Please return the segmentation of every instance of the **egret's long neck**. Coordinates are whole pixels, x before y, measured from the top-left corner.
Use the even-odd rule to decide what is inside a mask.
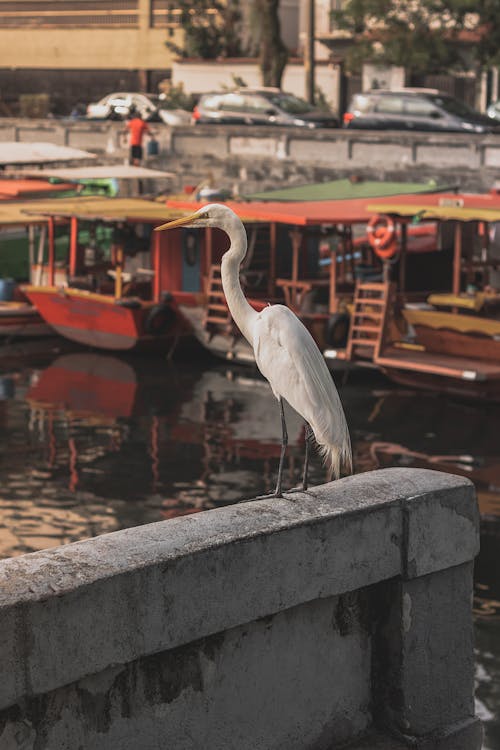
[[[232,223],[231,228],[225,229],[231,241],[230,248],[224,255],[222,259],[221,270],[222,285],[228,306],[235,323],[249,343],[253,345],[252,323],[257,316],[256,312],[247,301],[240,286],[239,275],[240,265],[246,255],[247,247],[246,231],[240,221]]]

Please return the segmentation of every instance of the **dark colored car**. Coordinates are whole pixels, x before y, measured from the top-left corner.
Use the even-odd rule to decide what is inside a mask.
[[[271,125],[281,125],[314,128],[326,128],[339,127],[339,120],[333,113],[321,110],[314,107],[298,97],[275,88],[262,88],[258,89],[245,88],[233,91],[203,94],[194,109],[192,117],[194,123],[201,123]]]
[[[394,129],[412,131],[456,132],[473,133],[500,133],[500,123],[496,123],[490,118],[470,108],[459,100],[433,89],[401,89],[396,91],[374,90],[354,95],[343,117],[343,127],[362,129]]]

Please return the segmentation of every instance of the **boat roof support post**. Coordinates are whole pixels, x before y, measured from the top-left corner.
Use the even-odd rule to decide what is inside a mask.
[[[115,290],[114,295],[117,300],[122,299],[123,285],[123,277],[122,277],[124,262],[124,257],[123,246],[120,244],[116,244],[114,253],[115,255]]]
[[[336,287],[337,279],[337,253],[335,247],[332,242],[330,253],[330,273],[329,296],[329,310],[330,314],[336,313],[338,310],[338,300]]]
[[[405,221],[401,221],[400,226],[400,238],[401,236],[400,253],[399,278],[399,293],[404,295],[406,286],[406,272],[407,250],[407,224]]]
[[[276,293],[275,283],[276,279],[276,264],[277,242],[277,226],[276,222],[271,222],[270,227],[270,266],[268,280],[268,296],[274,297]]]
[[[460,292],[461,264],[462,248],[462,226],[461,222],[457,221],[455,227],[454,248],[453,271],[453,283],[452,290],[454,295],[458,295]]]
[[[69,270],[69,274],[70,278],[76,277],[77,267],[77,256],[78,234],[78,218],[74,215],[70,220],[70,249]]]
[[[35,262],[35,225],[30,224],[28,228],[29,246],[29,257],[30,273],[33,266]]]
[[[153,293],[153,301],[157,303],[160,301],[161,289],[161,258],[162,260],[161,245],[162,237],[166,237],[164,241],[169,244],[169,237],[159,232],[153,232],[153,266],[154,270]]]
[[[213,262],[213,229],[209,227],[205,231],[205,253],[204,276],[202,287],[205,293],[208,293],[208,283],[210,272],[211,267]]]
[[[50,286],[54,286],[55,276],[55,221],[53,216],[50,216],[48,220],[48,282]]]
[[[303,234],[299,228],[295,227],[290,233],[292,244],[292,263],[291,280],[294,282],[290,289],[290,300],[293,307],[295,307],[297,303],[297,286],[299,271],[299,254],[301,246]]]

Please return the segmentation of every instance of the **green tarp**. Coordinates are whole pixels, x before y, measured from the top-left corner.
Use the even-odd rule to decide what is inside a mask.
[[[348,178],[331,181],[251,194],[244,197],[249,200],[270,201],[319,201],[364,198],[384,197],[402,194],[409,194],[450,191],[456,188],[456,186],[439,186],[433,181],[426,183],[362,181]]]

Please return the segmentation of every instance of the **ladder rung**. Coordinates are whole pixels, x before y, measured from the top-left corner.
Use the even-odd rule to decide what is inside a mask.
[[[384,299],[372,298],[361,298],[355,297],[354,303],[356,306],[365,305],[384,305],[386,301]]]
[[[374,347],[378,344],[377,339],[354,338],[352,338],[352,339],[352,345],[355,346],[370,346]]]
[[[228,311],[228,306],[224,304],[210,303],[208,305],[208,310],[215,310]]]
[[[386,285],[375,282],[367,282],[358,285],[358,291],[371,290],[383,292],[385,291],[385,286]]]
[[[367,312],[363,311],[358,312],[354,310],[353,317],[356,318],[369,318],[375,320],[381,320],[383,317],[383,313],[378,311]]]
[[[205,323],[216,323],[227,324],[230,319],[228,318],[230,317],[223,317],[219,316],[211,315],[208,314],[205,319]]]
[[[355,324],[350,327],[354,331],[361,331],[379,333],[380,329],[380,327],[376,326],[371,326]]]

